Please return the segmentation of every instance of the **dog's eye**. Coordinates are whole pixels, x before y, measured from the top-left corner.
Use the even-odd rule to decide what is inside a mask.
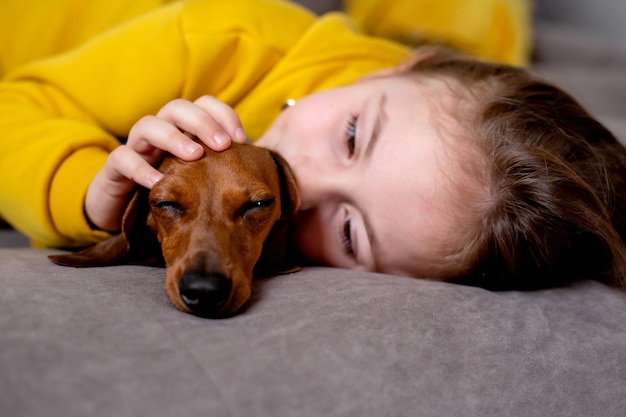
[[[258,210],[268,207],[272,206],[276,200],[273,198],[267,198],[265,199],[261,199],[249,201],[244,204],[242,208],[242,214],[245,215],[250,214]]]
[[[164,200],[154,200],[156,201],[151,201],[151,205],[157,209],[166,211],[178,214],[182,214],[184,210],[183,209],[182,205],[174,201]]]

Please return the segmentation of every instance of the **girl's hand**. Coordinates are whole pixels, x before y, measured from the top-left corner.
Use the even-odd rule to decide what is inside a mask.
[[[213,97],[204,96],[193,102],[181,99],[174,100],[168,103],[154,116],[146,116],[139,120],[130,130],[127,143],[116,148],[109,156],[104,167],[98,172],[89,185],[85,201],[85,213],[88,219],[95,227],[109,231],[118,231],[126,206],[137,184],[150,188],[161,179],[162,174],[154,168],[161,160],[166,152],[188,161],[198,160],[202,155],[204,149],[189,136],[195,136],[213,150],[220,151],[227,149],[232,141],[243,143],[246,139],[240,120],[232,108]]]

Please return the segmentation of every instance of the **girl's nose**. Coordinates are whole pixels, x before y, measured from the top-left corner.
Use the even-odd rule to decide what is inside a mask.
[[[316,164],[309,159],[308,161],[301,163],[293,169],[299,189],[301,202],[300,203],[300,210],[309,210],[314,208],[321,204],[339,196],[344,192],[345,187],[344,182],[344,178],[338,170]]]

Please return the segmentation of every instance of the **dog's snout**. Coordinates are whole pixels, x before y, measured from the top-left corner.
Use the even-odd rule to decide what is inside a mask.
[[[188,272],[183,275],[179,281],[179,291],[181,298],[187,307],[195,314],[205,317],[210,317],[219,315],[222,308],[227,302],[230,296],[232,285],[231,280],[224,275],[219,273],[207,274],[196,272]]]

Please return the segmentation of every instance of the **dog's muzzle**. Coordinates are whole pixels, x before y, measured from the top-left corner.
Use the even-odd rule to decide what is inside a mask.
[[[180,279],[178,284],[180,297],[185,304],[194,314],[204,317],[218,317],[222,315],[221,310],[228,301],[231,293],[232,286],[231,279],[220,273],[213,273],[207,274],[194,271],[190,271],[185,273]]]

